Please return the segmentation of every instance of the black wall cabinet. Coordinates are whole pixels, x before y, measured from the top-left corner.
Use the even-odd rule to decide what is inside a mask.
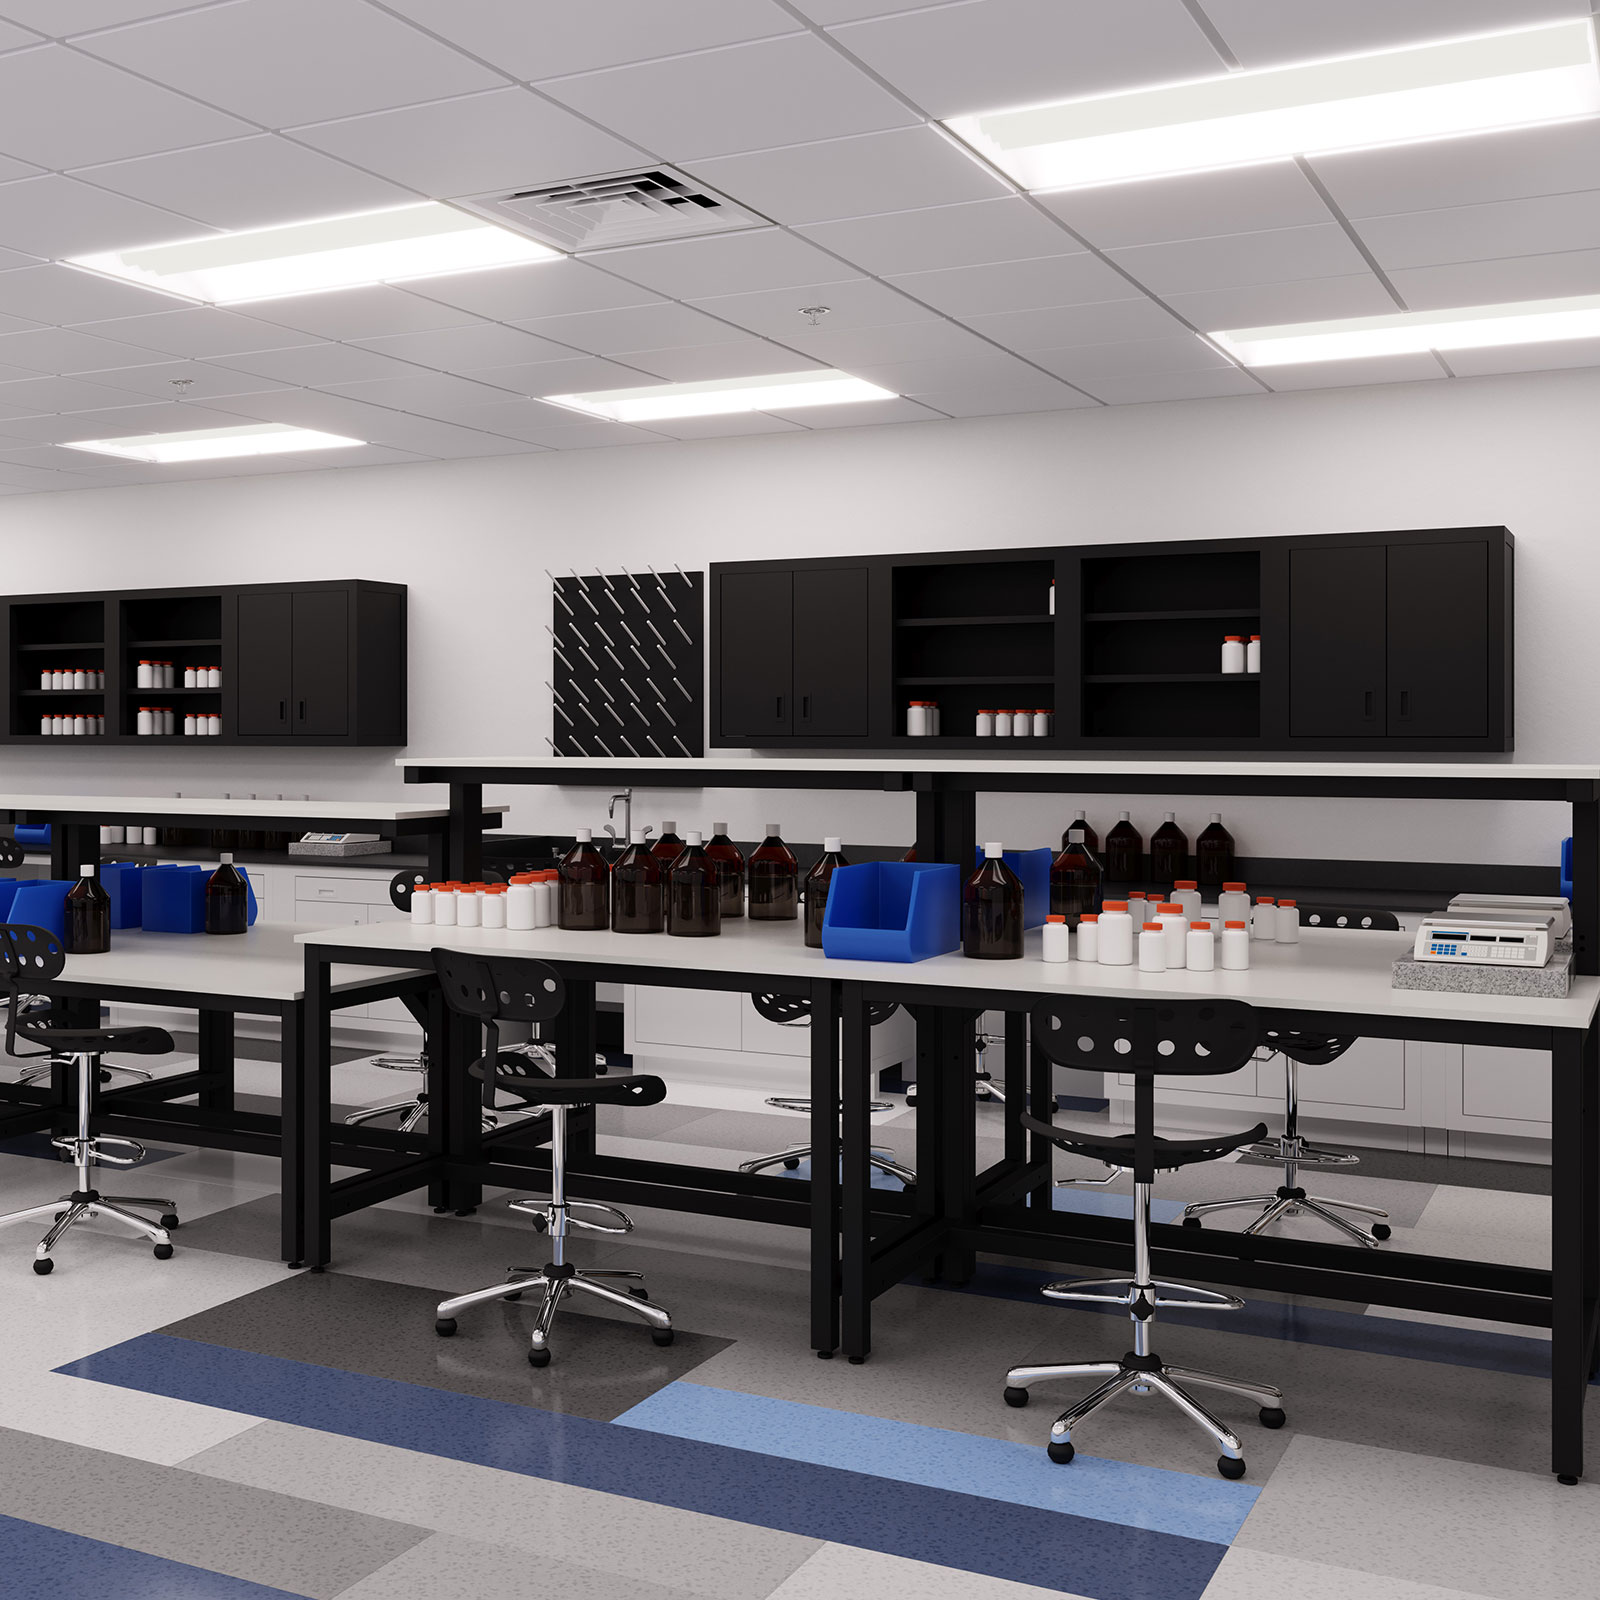
[[[1303,536],[739,563],[712,566],[713,744],[745,747],[1035,751],[1056,750],[1506,751],[1512,748],[1513,538],[1503,527]],[[997,741],[975,737],[978,711],[1053,711],[1055,732],[1047,739]],[[1224,635],[1262,636],[1262,671],[1225,675],[1219,668]],[[910,700],[936,700],[943,716],[940,737],[909,739],[903,731]]]
[[[218,714],[223,732],[203,742],[272,745],[404,745],[406,737],[406,587],[354,580],[205,590],[183,589],[14,597],[0,601],[6,646],[3,657],[9,722],[0,738],[12,743],[63,738],[74,744],[195,742],[194,735],[138,735],[136,718],[141,705],[172,706],[180,729],[186,712]],[[58,710],[105,716],[105,737],[42,735],[39,716]],[[91,667],[106,675],[101,692],[41,689],[40,668]],[[137,670],[141,659],[172,661],[178,685],[170,689],[137,688]],[[220,688],[182,688],[183,671],[187,667],[220,667]]]

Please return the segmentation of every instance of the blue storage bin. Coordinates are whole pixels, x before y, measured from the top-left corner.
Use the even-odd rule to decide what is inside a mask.
[[[23,882],[33,880],[23,880],[7,878],[0,878],[0,923],[12,921],[9,914],[11,904],[17,890]]]
[[[215,868],[195,864],[147,867],[143,869],[140,884],[142,926],[145,931],[185,933],[203,933],[205,920],[205,886]],[[254,925],[257,913],[257,904],[247,876],[247,925]]]
[[[913,963],[960,947],[960,870],[954,864],[874,862],[836,868],[830,883],[823,930],[823,946],[826,957]]]
[[[1572,838],[1568,837],[1562,841],[1560,855],[1560,884],[1559,893],[1571,903],[1573,896]]]
[[[111,927],[115,929],[136,928],[142,926],[142,876],[149,869],[140,863],[108,863],[101,866],[100,877],[111,901]]]
[[[64,901],[75,881],[57,880],[20,880],[17,885],[8,913],[8,920],[14,924],[43,927],[59,938],[65,939]]]
[[[1049,847],[1025,851],[1004,851],[1003,860],[1020,879],[1024,890],[1024,927],[1029,928],[1043,926],[1049,912],[1049,871],[1054,858]],[[981,865],[983,854],[980,846],[974,865]]]
[[[17,843],[26,847],[41,848],[48,848],[51,843],[51,824],[18,824],[14,826],[13,833]]]

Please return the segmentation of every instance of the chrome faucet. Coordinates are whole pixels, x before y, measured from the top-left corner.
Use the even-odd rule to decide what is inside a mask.
[[[633,793],[631,787],[624,791],[610,796],[607,813],[609,821],[604,830],[611,838],[614,844],[620,847],[625,847],[631,839],[631,812]],[[619,801],[623,802],[624,812],[623,824],[620,834],[614,824],[616,808]],[[643,830],[647,836],[653,830],[648,824]]]

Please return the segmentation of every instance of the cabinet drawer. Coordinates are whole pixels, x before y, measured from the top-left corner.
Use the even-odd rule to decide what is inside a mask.
[[[748,1006],[748,997],[737,993],[704,992],[641,986],[634,988],[634,1035],[639,1042],[737,1052],[741,1047],[741,1009]]]
[[[309,901],[393,906],[389,896],[388,878],[378,879],[344,875],[313,876],[301,874],[295,878],[295,898],[299,901]]]
[[[1549,1052],[1471,1045],[1463,1046],[1462,1077],[1462,1111],[1464,1116],[1544,1123],[1551,1121],[1550,1057]]]
[[[1307,1111],[1321,1105],[1398,1110],[1406,1107],[1405,1053],[1403,1040],[1359,1039],[1338,1059],[1323,1066],[1302,1066],[1299,1075],[1300,1104]],[[1281,1057],[1259,1065],[1258,1093],[1280,1100],[1285,1095],[1285,1075]]]
[[[1253,1096],[1257,1093],[1256,1063],[1252,1060],[1235,1072],[1219,1076],[1156,1075],[1155,1085],[1158,1095],[1177,1093],[1186,1094],[1211,1094],[1230,1097]],[[997,1075],[1003,1063],[1003,1055],[998,1048],[991,1050],[989,1070]],[[1117,1083],[1131,1091],[1135,1085],[1132,1074],[1117,1074]]]
[[[364,905],[354,905],[317,901],[297,900],[294,921],[299,924],[314,927],[365,925],[368,920],[368,907]]]

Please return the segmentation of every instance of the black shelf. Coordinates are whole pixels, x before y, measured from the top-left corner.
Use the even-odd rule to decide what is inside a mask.
[[[222,642],[220,638],[168,638],[164,639],[130,639],[124,642],[128,649],[142,649],[197,647],[220,647]]]
[[[208,688],[176,686],[174,687],[156,688],[152,687],[124,689],[124,694],[130,696],[189,695],[204,694],[221,695],[221,687]]]
[[[903,677],[895,679],[896,684],[902,687],[939,687],[1004,686],[1032,684],[1054,684],[1054,676],[1022,675],[983,675],[979,676],[955,676]]]
[[[92,695],[101,696],[105,694],[105,690],[49,689],[28,688],[17,691],[20,697],[60,698],[81,697]]]
[[[897,626],[907,628],[920,628],[995,625],[1013,626],[1049,623],[1055,620],[1051,613],[1026,613],[1028,614],[933,617],[905,617],[898,619]]]
[[[62,643],[20,643],[15,646],[19,653],[58,652],[72,650],[104,649],[104,641],[74,641]]]
[[[1168,674],[1087,674],[1082,681],[1087,684],[1124,684],[1133,683],[1156,684],[1201,683],[1226,683],[1237,682],[1258,684],[1262,681],[1260,673],[1216,673]]]
[[[1215,620],[1261,616],[1260,608],[1246,607],[1231,608],[1113,612],[1109,611],[1084,613],[1083,621],[1092,623],[1194,620]]]

